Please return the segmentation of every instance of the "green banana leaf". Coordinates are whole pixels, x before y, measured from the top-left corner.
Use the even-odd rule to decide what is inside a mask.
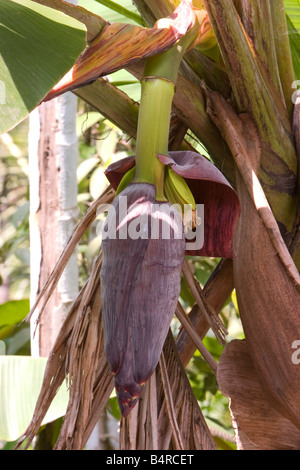
[[[47,358],[33,358],[29,356],[0,356],[0,440],[7,441],[15,441],[24,433],[31,419],[41,386],[45,369]],[[48,411],[42,424],[50,422],[64,415],[67,407],[68,399],[68,392],[66,384],[63,383],[52,403]]]
[[[59,80],[72,66],[86,45],[86,33],[84,25],[76,20],[55,10],[35,3],[29,0],[0,0],[0,9],[1,13],[0,22],[0,133],[10,130],[27,116],[39,103]]]
[[[118,22],[131,23],[138,24],[142,26],[146,26],[144,22],[131,0],[120,0],[117,2],[110,0],[79,0],[78,5],[83,7],[104,18],[110,22]]]
[[[287,19],[288,30],[291,47],[292,55],[295,77],[299,82],[298,84],[294,84],[299,86],[300,84],[300,0],[285,0],[285,8]]]
[[[4,303],[0,305],[0,339],[5,338],[11,331],[14,326],[24,320],[30,309],[29,303],[29,299],[23,299],[19,300],[12,300]]]

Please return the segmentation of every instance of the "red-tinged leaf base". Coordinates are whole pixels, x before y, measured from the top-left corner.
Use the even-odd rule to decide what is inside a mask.
[[[100,77],[111,73],[147,57],[158,54],[168,49],[178,41],[192,28],[196,21],[202,21],[205,15],[198,17],[195,12],[190,3],[186,1],[182,1],[174,13],[167,18],[161,19],[157,21],[153,28],[145,28],[137,25],[118,23],[107,24],[99,35],[79,58],[71,69],[59,82],[44,99],[49,100],[60,94],[88,84]]]

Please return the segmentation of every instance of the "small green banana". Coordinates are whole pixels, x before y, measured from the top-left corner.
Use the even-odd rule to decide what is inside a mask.
[[[193,195],[188,185],[183,177],[173,171],[171,167],[166,166],[164,185],[165,192],[168,199],[171,204],[176,204],[174,203],[180,204],[183,208],[185,204],[191,205],[193,210],[195,210],[196,206],[195,200]]]
[[[133,179],[135,175],[135,166],[134,166],[124,174],[117,188],[116,192],[116,196],[121,192],[130,184]]]
[[[164,183],[164,188],[165,194],[170,203],[176,207],[176,204],[180,206],[179,211],[180,209],[183,220],[185,231],[189,229],[194,228],[199,222],[200,224],[199,220],[196,220],[196,203],[193,195],[188,185],[183,177],[176,173],[169,167],[167,165],[166,169]]]

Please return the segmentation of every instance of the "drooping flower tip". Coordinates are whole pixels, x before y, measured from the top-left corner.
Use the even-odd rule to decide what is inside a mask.
[[[116,385],[116,389],[119,406],[121,413],[123,417],[127,417],[132,409],[135,407],[143,390],[143,386],[136,384],[135,390],[132,394],[127,388],[119,386]],[[132,388],[132,384],[129,386],[131,390]]]

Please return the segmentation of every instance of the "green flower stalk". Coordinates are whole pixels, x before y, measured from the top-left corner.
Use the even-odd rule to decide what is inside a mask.
[[[166,198],[164,192],[164,175],[165,167],[157,157],[157,154],[168,154],[168,143],[170,119],[170,115],[175,86],[173,82],[162,78],[150,77],[146,77],[142,79],[141,105],[140,105],[135,156],[136,166],[135,176],[133,180],[134,183],[148,183],[156,186],[156,200],[165,202]]]
[[[150,58],[146,61],[143,77],[141,81],[141,98],[137,131],[135,162],[135,170],[131,170],[125,175],[117,191],[117,195],[130,183],[146,183],[156,186],[156,201],[169,201],[173,204],[177,202],[181,207],[183,203],[192,205],[194,210],[195,201],[191,192],[183,179],[178,175],[170,178],[171,169],[166,170],[165,165],[159,160],[158,155],[168,155],[168,145],[172,104],[177,76],[182,57],[195,38],[195,32],[199,28],[194,27],[177,44],[167,51]],[[187,198],[183,200],[180,193],[186,194]],[[169,184],[164,184],[167,177]],[[178,190],[178,199],[176,202],[176,194]]]

